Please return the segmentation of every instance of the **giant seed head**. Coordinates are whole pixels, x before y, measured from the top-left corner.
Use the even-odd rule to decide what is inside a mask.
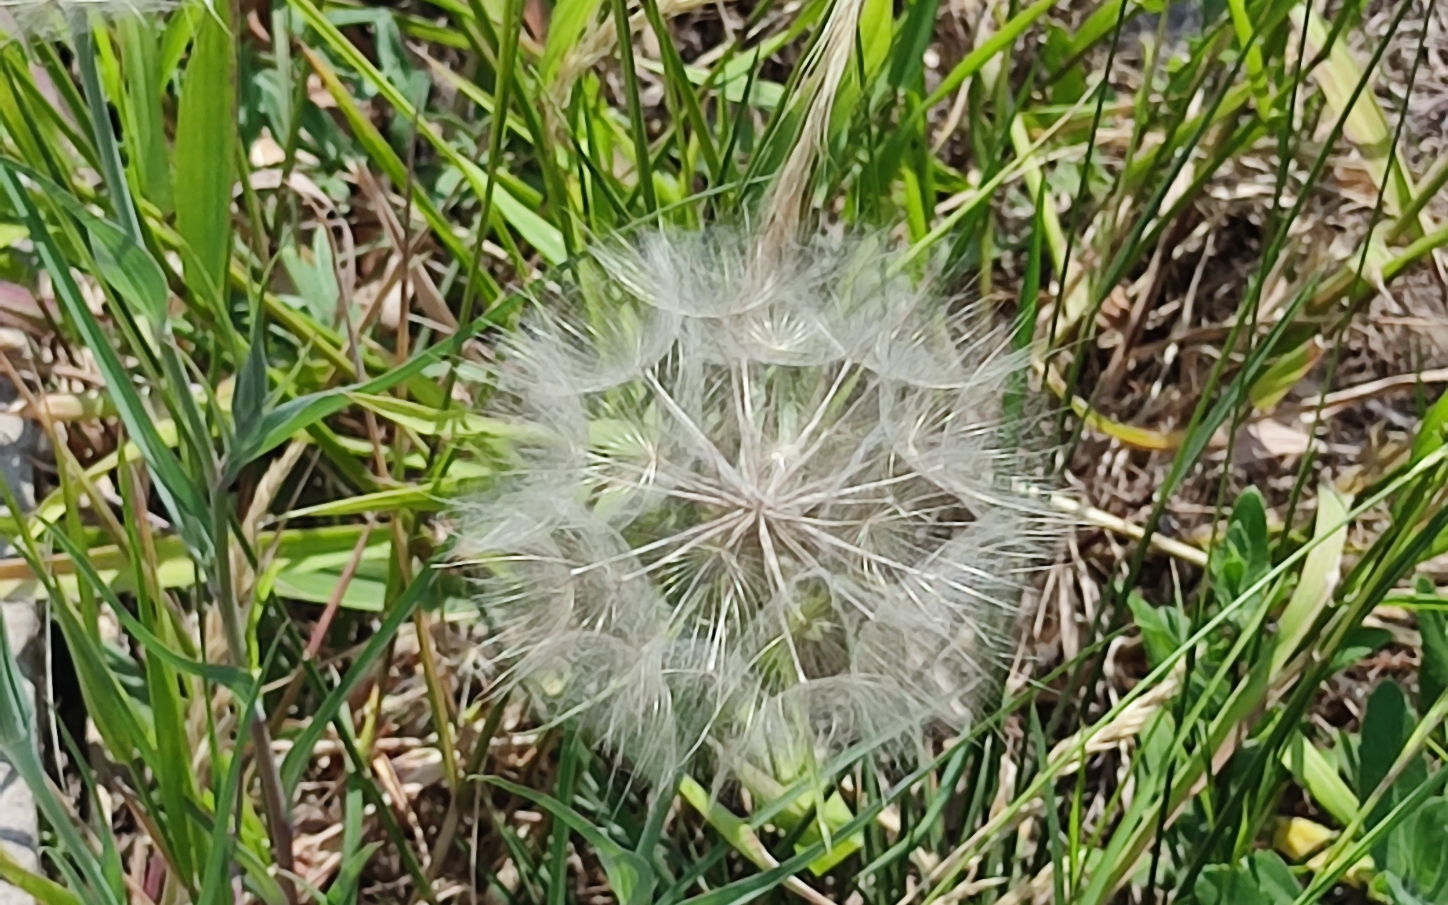
[[[1026,492],[1023,457],[1003,443],[1003,400],[1022,363],[982,311],[947,299],[901,272],[880,238],[820,241],[795,248],[759,250],[747,237],[718,230],[690,234],[652,233],[633,244],[610,246],[580,267],[578,281],[545,297],[504,347],[491,414],[510,424],[510,466],[494,492],[466,507],[460,546],[484,568],[480,602],[506,683],[524,686],[545,719],[577,718],[593,737],[647,777],[660,778],[705,750],[730,766],[781,770],[780,757],[826,756],[850,744],[912,738],[931,725],[962,728],[992,691],[1009,646],[1013,610],[1029,571],[1052,553],[1057,528]]]

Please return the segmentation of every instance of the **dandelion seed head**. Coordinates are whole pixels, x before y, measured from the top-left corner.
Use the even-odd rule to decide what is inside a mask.
[[[690,233],[653,232],[633,244],[610,244],[581,266],[575,283],[548,291],[502,351],[492,414],[511,431],[510,468],[489,496],[465,506],[458,545],[481,566],[480,602],[505,685],[524,685],[549,719],[577,718],[593,738],[649,779],[664,776],[705,751],[725,770],[785,770],[781,760],[830,757],[848,745],[916,739],[930,726],[964,727],[993,688],[1010,648],[1013,611],[1032,569],[1052,553],[1059,528],[1026,491],[1026,460],[1003,441],[1004,398],[1023,363],[982,308],[951,299],[906,273],[882,238],[825,239],[786,249],[761,249],[745,234],[716,230]]]

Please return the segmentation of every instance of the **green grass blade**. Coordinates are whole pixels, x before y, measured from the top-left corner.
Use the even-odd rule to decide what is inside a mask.
[[[588,841],[600,858],[614,893],[624,905],[648,905],[656,881],[653,870],[645,859],[619,845],[571,808],[551,796],[544,794],[495,776],[486,776],[484,781],[536,804]]]
[[[323,736],[333,717],[364,679],[402,625],[410,619],[414,610],[430,597],[436,583],[437,570],[426,566],[398,600],[394,601],[386,617],[338,684],[312,714],[308,725],[296,739],[284,758],[281,768],[282,779],[288,794],[294,789],[309,761],[316,744]]]
[[[156,26],[141,17],[122,17],[116,26],[122,50],[125,74],[126,106],[125,134],[129,160],[139,192],[164,212],[172,209],[171,171],[161,94],[160,49]]]
[[[209,554],[210,547],[206,529],[206,507],[201,493],[157,432],[153,418],[138,394],[111,341],[91,312],[73,278],[16,172],[7,161],[0,160],[0,183],[13,206],[24,213],[42,262],[52,278],[58,300],[67,319],[93,353],[121,418],[156,478],[157,488],[181,535],[199,554]]]
[[[214,286],[226,286],[231,249],[231,204],[236,134],[236,41],[232,2],[224,1],[201,9],[198,4],[195,14],[200,15],[191,56],[185,70],[176,127],[175,190],[177,231],[193,251],[202,274],[187,273],[187,283],[197,292],[196,285],[201,279]]]
[[[653,214],[659,209],[653,179],[651,154],[647,129],[644,120],[632,38],[632,31],[625,0],[610,0],[617,37],[617,45],[624,81],[624,90],[628,110],[630,130],[634,152],[634,166],[636,174],[636,190],[641,198],[646,214]]]

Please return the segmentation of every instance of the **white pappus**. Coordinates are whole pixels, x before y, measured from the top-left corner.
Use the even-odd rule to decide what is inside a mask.
[[[62,38],[79,29],[88,28],[91,16],[112,19],[166,12],[176,7],[180,0],[0,0],[0,40],[32,37],[47,40]]]
[[[566,287],[553,284],[502,345],[489,414],[506,427],[506,465],[492,493],[461,506],[457,550],[481,571],[479,598],[501,687],[522,686],[543,720],[575,719],[592,740],[654,783],[704,756],[722,775],[761,770],[783,783],[850,745],[911,742],[933,726],[960,730],[994,690],[1010,651],[1014,609],[1031,571],[1052,555],[1061,527],[1028,492],[1025,458],[1002,438],[1008,399],[1025,363],[980,306],[953,301],[912,275],[882,237],[822,238],[788,248],[764,248],[747,234],[717,228],[698,232],[653,231],[632,242],[606,245],[580,264]]]

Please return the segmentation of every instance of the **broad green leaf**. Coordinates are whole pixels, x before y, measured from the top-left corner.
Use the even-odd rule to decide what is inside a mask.
[[[1320,543],[1308,553],[1300,572],[1297,586],[1278,621],[1278,635],[1274,643],[1273,662],[1274,675],[1282,669],[1317,622],[1320,614],[1330,603],[1340,578],[1342,555],[1347,533],[1347,513],[1351,506],[1351,497],[1338,491],[1328,483],[1319,488],[1314,536]]]
[[[115,23],[123,55],[126,96],[126,123],[124,131],[130,166],[135,175],[139,193],[165,212],[172,208],[171,171],[162,103],[161,47],[158,38],[158,26],[142,16],[123,16]]]
[[[272,592],[283,598],[322,604],[331,603],[343,567],[339,566],[334,570],[303,570],[295,568],[281,568],[274,571],[263,586],[259,581],[259,587]],[[386,582],[354,575],[350,578],[339,602],[345,608],[363,612],[381,613],[384,609],[387,593]]]
[[[1168,658],[1191,634],[1189,617],[1175,604],[1165,604],[1159,607],[1152,606],[1141,594],[1134,592],[1128,595],[1127,601],[1137,625],[1141,632],[1149,663],[1154,667]]]
[[[204,8],[198,2],[190,12],[199,16],[193,48],[182,81],[176,128],[175,179],[176,229],[195,254],[200,276],[187,268],[187,286],[197,287],[198,280],[207,280],[211,286],[226,286],[231,248],[231,210],[236,132],[236,38],[231,3],[206,4]]]
[[[509,425],[460,408],[438,409],[394,397],[359,392],[347,394],[351,401],[395,423],[424,435],[442,435],[454,438],[483,435],[504,436],[513,433]]]
[[[1295,778],[1317,803],[1342,825],[1347,825],[1353,818],[1359,807],[1359,800],[1331,762],[1300,732],[1296,732],[1283,751],[1283,761]]]
[[[1358,627],[1347,634],[1331,661],[1331,671],[1338,672],[1351,666],[1368,656],[1384,648],[1395,640],[1393,634],[1386,629]]]
[[[445,481],[437,488],[414,486],[398,487],[301,508],[284,514],[281,518],[288,519],[315,517],[334,517],[398,511],[439,511],[447,506],[457,485],[451,481]]]
[[[1358,796],[1365,800],[1388,774],[1417,722],[1405,694],[1396,681],[1388,680],[1379,684],[1369,698],[1362,724],[1361,743],[1359,747],[1359,770],[1356,784]],[[1368,829],[1376,824],[1394,805],[1394,794],[1384,796],[1366,822]],[[1396,787],[1411,788],[1419,782],[1406,774],[1410,769],[1395,783]]]
[[[1207,867],[1198,878],[1195,888],[1196,900],[1203,905],[1290,905],[1301,891],[1300,885],[1287,866],[1274,851],[1258,851],[1251,854],[1243,866],[1220,864]]]
[[[1256,585],[1271,566],[1265,507],[1261,494],[1255,487],[1250,487],[1238,497],[1233,508],[1225,537],[1212,554],[1208,569],[1212,579],[1213,591],[1223,601],[1235,600],[1247,589]],[[1254,608],[1249,604],[1239,612],[1250,613]]]
[[[552,7],[542,59],[539,63],[539,74],[541,83],[546,86],[552,86],[569,51],[573,50],[578,40],[589,23],[595,20],[603,0],[561,0]]]
[[[1386,867],[1395,882],[1395,905],[1406,905],[1405,899],[1432,905],[1445,905],[1448,901],[1448,821],[1448,801],[1440,797],[1427,800],[1391,834]]]
[[[320,323],[331,323],[337,314],[340,295],[330,241],[325,230],[319,229],[314,232],[312,245],[309,253],[294,243],[285,247],[280,252],[281,263],[300,296],[307,312]]]
[[[679,793],[733,848],[762,870],[776,866],[773,858],[748,823],[737,816],[721,804],[691,776],[685,775],[680,780]]]

